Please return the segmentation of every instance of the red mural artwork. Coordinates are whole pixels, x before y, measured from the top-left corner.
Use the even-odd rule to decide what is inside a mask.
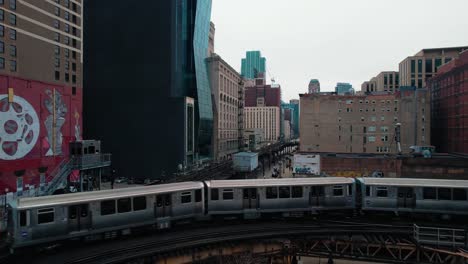
[[[81,139],[82,115],[82,91],[79,86],[72,95],[72,87],[56,85],[4,75],[0,75],[0,194],[7,192],[26,191],[39,188],[40,182],[40,172],[45,172],[45,177],[47,181],[52,179],[52,173],[56,168],[69,154],[69,142]]]

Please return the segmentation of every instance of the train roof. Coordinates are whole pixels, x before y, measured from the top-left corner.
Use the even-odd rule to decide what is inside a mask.
[[[391,186],[424,187],[437,187],[458,188],[468,188],[468,180],[453,180],[431,179],[426,179],[404,178],[359,178],[358,180],[366,185],[380,185]]]
[[[109,190],[68,194],[47,196],[27,198],[19,198],[16,203],[9,204],[13,207],[22,209],[67,204],[76,204],[99,200],[115,199],[132,196],[140,196],[161,193],[182,191],[203,188],[203,182],[183,182],[181,183],[177,183],[157,185],[117,189]]]
[[[237,180],[214,180],[206,182],[209,187],[214,188],[222,188],[231,187],[233,188],[250,187],[281,186],[289,186],[298,185],[302,186],[307,185],[323,185],[346,184],[350,184],[354,182],[354,179],[349,178],[337,177],[318,177],[316,178],[293,178],[271,179],[259,179]]]

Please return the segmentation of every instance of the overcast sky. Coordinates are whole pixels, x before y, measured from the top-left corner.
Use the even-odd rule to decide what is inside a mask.
[[[232,66],[240,72],[240,63],[247,50],[260,50],[267,61],[268,72],[282,85],[283,101],[298,97],[298,93],[305,93],[310,79],[315,78],[320,79],[322,91],[332,91],[337,82],[350,82],[358,91],[363,82],[385,70],[398,70],[398,64],[405,58],[414,54],[424,48],[430,48],[454,46],[468,46],[468,0],[279,0],[213,0],[212,19],[216,26],[215,51]]]

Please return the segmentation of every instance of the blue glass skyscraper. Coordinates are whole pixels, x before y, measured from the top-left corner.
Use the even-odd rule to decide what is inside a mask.
[[[113,153],[113,163],[119,176],[159,178],[177,170],[180,165],[192,166],[198,159],[210,158],[213,118],[211,94],[205,60],[207,56],[212,0],[141,0],[137,4],[132,1],[116,0],[85,0],[86,8],[84,16],[84,44],[85,48],[84,67],[84,133],[86,137],[101,139],[104,143],[104,151]]]
[[[266,58],[262,57],[260,51],[247,51],[246,54],[246,58],[242,59],[241,68],[241,74],[244,78],[249,79],[254,79],[257,77],[258,73],[265,73],[266,71]]]

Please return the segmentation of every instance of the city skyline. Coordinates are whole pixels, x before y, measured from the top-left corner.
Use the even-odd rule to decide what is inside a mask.
[[[381,71],[398,71],[398,66],[401,61],[423,49],[430,48],[464,46],[468,43],[468,35],[459,34],[459,29],[468,26],[468,22],[463,13],[468,7],[468,2],[456,0],[447,5],[441,6],[437,1],[393,1],[391,6],[367,0],[348,2],[340,0],[340,9],[336,4],[325,1],[313,1],[299,0],[295,1],[295,8],[291,8],[290,3],[262,0],[253,2],[245,0],[233,1],[224,1],[214,0],[213,5],[212,21],[216,24],[217,30],[215,52],[222,55],[234,68],[240,71],[241,59],[247,50],[261,50],[263,56],[268,58],[267,81],[274,77],[283,88],[283,100],[298,98],[298,93],[306,93],[308,84],[312,77],[320,80],[323,91],[333,91],[337,82],[350,82],[358,91],[362,83]],[[239,20],[233,15],[242,12],[249,20]],[[267,6],[269,12],[258,12]],[[257,25],[256,30],[252,30],[252,25]],[[418,12],[423,6],[425,12]],[[294,48],[287,47],[293,42]],[[250,9],[243,9],[247,4]],[[331,13],[335,19],[330,20]]]

